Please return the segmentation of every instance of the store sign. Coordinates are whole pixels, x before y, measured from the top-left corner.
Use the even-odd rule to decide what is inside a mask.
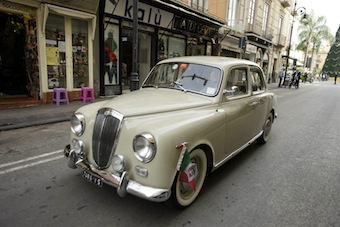
[[[35,16],[34,10],[31,9],[31,8],[18,4],[7,2],[0,2],[0,11],[10,12],[16,14],[22,14],[28,17],[32,17]]]
[[[192,20],[186,19],[180,17],[176,17],[174,18],[173,29],[190,32],[193,33],[204,36],[209,37],[213,37],[217,32],[217,30],[216,29],[202,24]]]
[[[138,2],[138,20],[141,22],[165,28],[167,28],[171,22],[174,16],[174,14],[140,2]],[[105,7],[105,13],[111,14],[133,20],[133,0],[121,0],[116,3],[113,1],[107,0]]]

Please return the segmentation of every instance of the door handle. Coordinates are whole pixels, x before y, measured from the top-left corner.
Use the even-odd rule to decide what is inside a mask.
[[[250,107],[254,107],[254,106],[258,105],[259,102],[255,101],[249,104]]]

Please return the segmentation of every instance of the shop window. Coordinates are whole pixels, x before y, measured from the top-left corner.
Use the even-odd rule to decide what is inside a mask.
[[[168,46],[169,52],[169,58],[184,56],[185,56],[185,41],[184,39],[180,39],[175,37],[169,37],[169,48]]]
[[[111,24],[107,24],[104,34],[104,57],[105,69],[105,73],[104,77],[105,85],[118,85],[119,83],[119,78],[118,74],[119,70],[118,66],[119,51],[118,53],[119,47],[119,27],[116,25]],[[123,73],[123,79],[128,79],[126,70]],[[122,64],[124,69],[126,69],[126,68],[127,62],[125,62],[123,60]]]
[[[83,86],[89,86],[88,60],[88,25],[87,21],[75,19],[72,19],[71,24],[72,22],[72,46],[73,68],[73,88],[80,88]]]
[[[65,34],[64,17],[59,15],[51,14],[49,15],[46,25],[46,59],[47,63],[48,83],[48,88],[52,89],[56,87],[66,87],[66,55]]]
[[[200,43],[199,40],[195,38],[188,38],[187,47],[187,52],[186,50],[187,55],[191,56],[200,55],[205,55],[205,43],[203,43],[202,39]]]
[[[151,43],[151,35],[148,35],[150,34],[140,32],[139,35],[139,42],[138,40],[139,45],[139,49],[138,53],[139,57],[139,66],[138,70],[139,70],[140,83],[143,82],[147,75],[150,70],[151,66],[150,55],[151,57],[151,47],[150,49]]]
[[[158,60],[162,60],[164,59],[185,56],[185,51],[186,43],[184,38],[170,36],[162,34],[161,34],[159,39],[158,56]]]

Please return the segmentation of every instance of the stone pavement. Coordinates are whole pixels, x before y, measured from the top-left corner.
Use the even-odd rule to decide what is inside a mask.
[[[91,103],[89,101],[85,104],[81,101],[71,101],[68,106],[66,103],[62,103],[58,106],[54,103],[35,105],[30,106],[18,107],[6,108],[0,109],[0,131],[10,130],[15,129],[45,124],[61,122],[70,120],[71,115],[79,108],[84,105],[87,105]],[[106,100],[110,98],[96,98],[95,102]]]
[[[80,101],[73,101],[68,105],[62,102],[59,107],[51,103],[47,104],[43,104],[32,106],[19,107],[7,108],[0,109],[0,131],[4,131],[40,125],[60,122],[69,121],[72,114],[81,106],[90,104],[92,102],[88,102],[84,104]],[[268,84],[269,90],[277,88],[277,83]],[[106,97],[104,98],[99,98],[95,99],[95,102],[111,99]]]

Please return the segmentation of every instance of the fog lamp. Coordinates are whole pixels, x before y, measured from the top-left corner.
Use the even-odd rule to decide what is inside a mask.
[[[119,172],[123,172],[125,168],[125,160],[123,156],[121,155],[114,155],[112,159],[112,166],[115,171]]]
[[[76,154],[80,154],[84,152],[85,146],[83,141],[82,140],[72,139],[71,146],[74,151]]]

